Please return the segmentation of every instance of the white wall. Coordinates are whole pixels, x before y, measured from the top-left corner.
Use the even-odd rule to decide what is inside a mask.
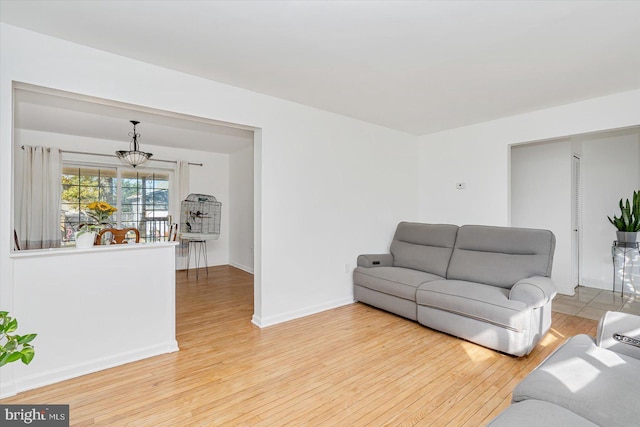
[[[190,157],[181,160],[189,160],[195,163],[203,163],[202,167],[191,165],[189,169],[189,193],[213,195],[217,201],[222,202],[221,212],[220,235],[218,239],[206,241],[207,249],[207,265],[225,265],[229,263],[229,250],[231,235],[230,211],[229,166],[229,155],[225,154],[193,151],[189,150],[179,150],[190,152]],[[190,268],[195,268],[195,258],[192,253]],[[199,259],[199,265],[203,266],[203,259]],[[194,159],[194,155],[199,156]]]
[[[640,89],[566,105],[427,135],[420,138],[420,199],[419,204],[420,220],[427,222],[441,222],[457,224],[467,224],[510,225],[510,189],[509,152],[512,144],[566,137],[572,135],[640,125]],[[466,182],[466,190],[456,190],[455,182]],[[572,291],[566,289],[560,289],[563,293]],[[555,261],[554,268],[561,268]]]
[[[511,144],[552,139],[590,132],[627,127],[640,124],[640,89],[622,93],[561,106],[427,135],[420,137],[420,216],[422,220],[434,222],[448,222],[458,224],[482,224],[509,225],[509,153]],[[466,182],[466,190],[456,190],[455,182]]]
[[[254,253],[253,249],[254,243],[254,205],[253,201],[254,193],[254,154],[253,145],[230,154],[229,168],[230,172],[230,185],[229,222],[231,232],[229,250],[229,264],[249,272],[254,272]]]
[[[15,281],[10,257],[12,156],[12,81],[16,81],[144,106],[254,127],[260,129],[255,148],[256,173],[255,200],[255,281],[258,288],[253,322],[264,326],[352,302],[353,298],[351,270],[359,253],[387,249],[393,229],[398,221],[417,217],[418,166],[416,137],[334,114],[133,60],[0,23],[0,243],[0,306],[13,310],[13,289],[21,285]]]
[[[567,293],[573,294],[571,279],[571,228],[572,144],[568,138],[562,141],[514,146],[511,151],[511,225],[515,227],[550,229],[556,237],[556,245],[552,278],[555,284]]]
[[[153,153],[156,159],[171,160],[184,160],[196,163],[202,163],[203,166],[190,166],[190,180],[189,184],[190,192],[214,195],[218,201],[222,201],[222,217],[228,222],[229,214],[229,155],[192,150],[179,149],[145,144],[145,149]],[[14,140],[15,164],[17,169],[21,165],[23,152],[20,148],[23,144],[35,146],[40,145],[48,147],[56,147],[62,150],[86,152],[111,155],[117,150],[123,148],[123,143],[119,141],[103,140],[76,136],[20,129],[14,129]],[[228,264],[229,260],[230,230],[229,223],[221,224],[221,234],[218,240],[208,242],[208,264],[212,266]],[[121,165],[120,161],[116,158],[86,156],[77,154],[63,153],[63,160],[72,160],[97,161],[107,164]],[[145,165],[145,169],[160,169],[174,172],[175,164],[150,161]],[[180,206],[172,206],[171,214],[179,223]],[[16,188],[20,188],[20,173],[16,177]],[[191,259],[191,267],[195,268],[195,260]],[[185,265],[178,262],[178,268],[182,269]]]
[[[175,304],[174,243],[161,243],[105,246],[87,249],[65,248],[51,252],[46,250],[22,251],[13,255],[11,261],[14,272],[14,279],[19,285],[14,287],[12,312],[19,322],[18,333],[38,333],[33,343],[36,354],[30,365],[14,364],[3,366],[0,372],[0,397],[129,362],[178,350],[175,335]],[[9,304],[3,299],[3,308]]]
[[[620,216],[619,199],[631,199],[633,192],[640,189],[640,130],[636,128],[621,131],[590,135],[581,138],[583,149],[582,167],[583,187],[583,244],[582,283],[586,286],[604,289],[612,289],[612,271],[611,246],[616,237],[615,228],[606,217]]]

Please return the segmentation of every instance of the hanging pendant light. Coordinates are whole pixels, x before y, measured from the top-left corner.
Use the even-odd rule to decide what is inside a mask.
[[[129,151],[122,150],[116,152],[117,157],[134,167],[141,165],[154,155],[151,153],[147,153],[139,150],[139,145],[137,140],[140,134],[136,132],[136,125],[140,123],[140,122],[133,120],[129,121],[133,124],[133,132],[128,135],[132,137]]]

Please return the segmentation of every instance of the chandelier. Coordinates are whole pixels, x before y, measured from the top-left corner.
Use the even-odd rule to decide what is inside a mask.
[[[128,133],[132,138],[130,145],[130,150],[126,151],[125,150],[117,151],[116,152],[117,157],[134,167],[144,164],[148,160],[153,156],[153,154],[144,152],[139,150],[139,146],[138,139],[140,136],[140,134],[136,132],[136,125],[140,123],[140,122],[133,120],[129,121],[133,124],[133,132]]]

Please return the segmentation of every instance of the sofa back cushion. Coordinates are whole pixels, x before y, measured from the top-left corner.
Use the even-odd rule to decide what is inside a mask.
[[[398,226],[390,249],[394,258],[393,265],[397,267],[409,268],[426,272],[445,277],[459,226],[454,225],[401,222]]]
[[[552,232],[547,230],[469,225],[464,225],[458,231],[455,245],[446,275],[447,279],[472,281],[510,289],[518,280],[533,276],[539,276],[550,277],[555,246],[555,237]]]

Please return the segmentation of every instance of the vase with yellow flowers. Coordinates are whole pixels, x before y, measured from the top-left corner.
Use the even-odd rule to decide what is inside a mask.
[[[98,201],[87,204],[86,213],[91,219],[93,222],[82,224],[79,228],[78,232],[76,232],[76,247],[80,248],[91,247],[94,243],[96,235],[100,230],[107,228],[112,228],[114,224],[111,218],[112,214],[118,210],[108,203],[103,201]]]

